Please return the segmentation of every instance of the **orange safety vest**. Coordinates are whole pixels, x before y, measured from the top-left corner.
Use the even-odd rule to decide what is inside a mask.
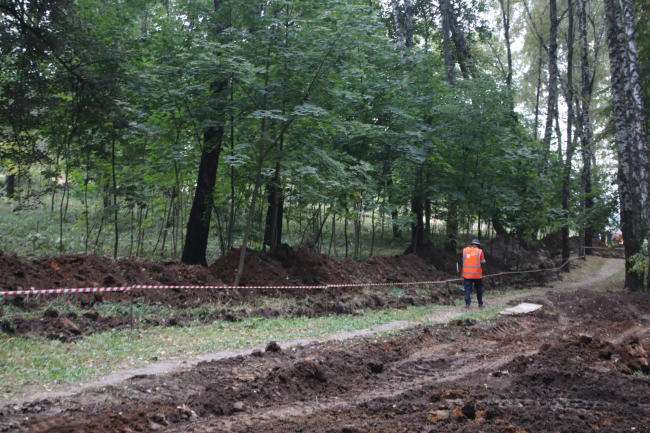
[[[480,254],[481,250],[479,248],[471,247],[467,247],[463,249],[463,266],[462,277],[466,279],[482,279],[482,269],[480,259]]]

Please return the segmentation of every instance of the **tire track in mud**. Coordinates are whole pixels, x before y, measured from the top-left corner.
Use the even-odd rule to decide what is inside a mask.
[[[171,429],[167,432],[184,432],[203,433],[225,431],[231,431],[232,427],[238,424],[248,425],[253,421],[257,424],[273,424],[279,419],[291,417],[308,417],[318,413],[324,413],[361,405],[376,400],[396,400],[408,390],[430,388],[437,384],[456,381],[480,371],[492,371],[498,369],[512,360],[512,356],[507,356],[492,360],[485,360],[481,361],[476,357],[469,359],[465,358],[462,367],[453,371],[434,371],[432,375],[427,375],[427,371],[422,371],[409,375],[408,380],[405,375],[400,376],[399,387],[395,385],[380,389],[368,390],[363,394],[352,393],[309,403],[296,402],[270,410],[260,410],[237,415],[215,421],[194,424],[190,427],[184,426],[179,429]],[[516,356],[529,356],[537,351],[536,350],[518,352]],[[447,361],[447,358],[439,358],[429,362],[442,361]],[[449,368],[458,367],[458,364],[449,364]]]

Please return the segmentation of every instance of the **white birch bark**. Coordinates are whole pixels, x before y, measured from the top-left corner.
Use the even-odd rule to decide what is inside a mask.
[[[405,42],[406,47],[409,48],[414,46],[414,42],[413,19],[413,10],[411,0],[404,0],[405,18],[406,35]]]
[[[640,75],[640,67],[637,46],[633,4],[632,0],[622,0],[623,11],[625,19],[625,35],[627,43],[628,76],[629,82],[628,105],[630,149],[634,156],[633,175],[638,188],[638,194],[642,204],[645,221],[650,221],[650,158],[648,151],[646,120],[643,97],[643,92]]]
[[[632,172],[631,137],[629,125],[630,118],[628,113],[627,104],[629,92],[629,69],[627,63],[626,39],[622,25],[620,5],[617,0],[605,0],[605,7],[611,75],[611,84],[618,152],[618,186],[619,192],[621,224],[623,233],[626,259],[640,250],[640,239],[642,242],[640,201],[637,194],[638,189]],[[626,274],[625,287],[635,290],[643,290],[643,278],[630,271],[631,264],[626,260]]]
[[[403,52],[405,48],[404,33],[402,28],[402,24],[400,18],[400,9],[397,0],[391,0],[391,5],[395,24],[396,28],[396,32],[399,49]]]

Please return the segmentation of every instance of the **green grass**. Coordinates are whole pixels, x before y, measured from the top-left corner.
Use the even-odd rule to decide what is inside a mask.
[[[398,320],[403,321],[426,322],[426,317],[437,310],[437,305],[394,310],[372,311],[360,316],[332,316],[313,319],[304,318],[267,320],[256,318],[246,322],[232,323],[215,322],[211,324],[183,328],[159,327],[136,331],[132,334],[130,330],[114,331],[92,335],[72,344],[34,338],[13,338],[0,340],[0,392],[5,398],[22,391],[25,386],[36,385],[46,388],[55,384],[73,384],[87,381],[100,374],[128,367],[141,366],[159,360],[185,358],[213,352],[240,349],[263,345],[272,340],[282,342],[297,338],[323,338],[338,332],[359,330]]]
[[[501,306],[493,306],[491,307],[487,306],[483,309],[479,309],[457,316],[452,320],[464,320],[469,319],[476,322],[488,322],[499,317],[500,317],[499,312],[505,307]]]
[[[587,260],[578,259],[572,261],[573,266],[570,273],[561,273],[563,282],[576,282],[591,277],[599,272],[605,263],[605,259],[599,256],[587,256]]]

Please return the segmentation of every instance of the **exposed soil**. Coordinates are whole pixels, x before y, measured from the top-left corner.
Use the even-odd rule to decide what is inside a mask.
[[[252,250],[247,252],[242,282],[243,287],[216,289],[135,290],[126,292],[4,297],[0,302],[9,303],[24,311],[38,311],[40,317],[0,317],[0,329],[6,333],[19,336],[32,335],[68,342],[111,329],[120,330],[133,324],[126,310],[122,316],[102,316],[93,309],[95,305],[108,300],[129,306],[134,303],[157,304],[181,311],[178,317],[135,318],[135,326],[186,326],[198,317],[195,309],[185,314],[183,310],[208,304],[212,308],[209,312],[201,311],[200,320],[240,321],[253,317],[313,317],[329,313],[352,314],[365,309],[405,308],[411,305],[452,304],[459,293],[455,285],[433,285],[426,290],[403,287],[398,293],[386,286],[367,293],[363,287],[329,288],[327,296],[321,288],[307,289],[303,286],[320,286],[328,284],[393,283],[446,280],[457,277],[456,270],[461,255],[448,253],[432,244],[420,245],[415,254],[408,250],[402,255],[387,257],[377,256],[360,263],[347,258],[339,262],[329,256],[313,252],[303,247],[297,251],[283,243],[264,256]],[[134,285],[199,285],[220,286],[232,284],[236,272],[240,250],[234,249],[226,256],[216,261],[208,268],[186,265],[178,261],[153,262],[146,260],[126,259],[115,261],[97,256],[59,256],[28,262],[0,253],[0,290],[46,289],[87,287],[122,287]],[[550,268],[556,265],[552,261],[540,259],[521,249],[516,254],[498,237],[489,248],[484,246],[487,261],[483,273],[492,274],[511,269]],[[519,288],[542,284],[558,278],[556,271],[525,275],[514,275],[485,279],[485,288]],[[75,304],[86,313],[59,317],[55,311],[41,311],[54,298]],[[280,310],[254,307],[259,301],[269,297],[295,299]],[[501,257],[488,251],[504,251]],[[274,289],[268,286],[286,286],[282,289]]]
[[[0,407],[0,428],[4,431],[65,432],[127,432],[131,431],[202,432],[453,432],[504,432],[647,431],[650,425],[650,380],[640,375],[650,373],[650,296],[638,293],[579,290],[575,292],[547,291],[528,300],[545,306],[531,315],[498,318],[488,323],[457,320],[445,325],[412,328],[389,337],[373,337],[289,348],[273,344],[253,354],[204,363],[172,375],[137,375],[119,386],[96,389],[82,394]]]
[[[543,247],[543,251],[548,257],[553,258],[561,257],[562,251],[562,240],[561,233],[551,233],[543,238],[539,245]],[[593,238],[593,249],[586,249],[586,255],[594,255],[609,258],[623,258],[624,254],[623,251],[611,249],[607,243],[603,242],[598,238]],[[577,253],[579,249],[579,239],[576,235],[569,239],[572,252]]]

